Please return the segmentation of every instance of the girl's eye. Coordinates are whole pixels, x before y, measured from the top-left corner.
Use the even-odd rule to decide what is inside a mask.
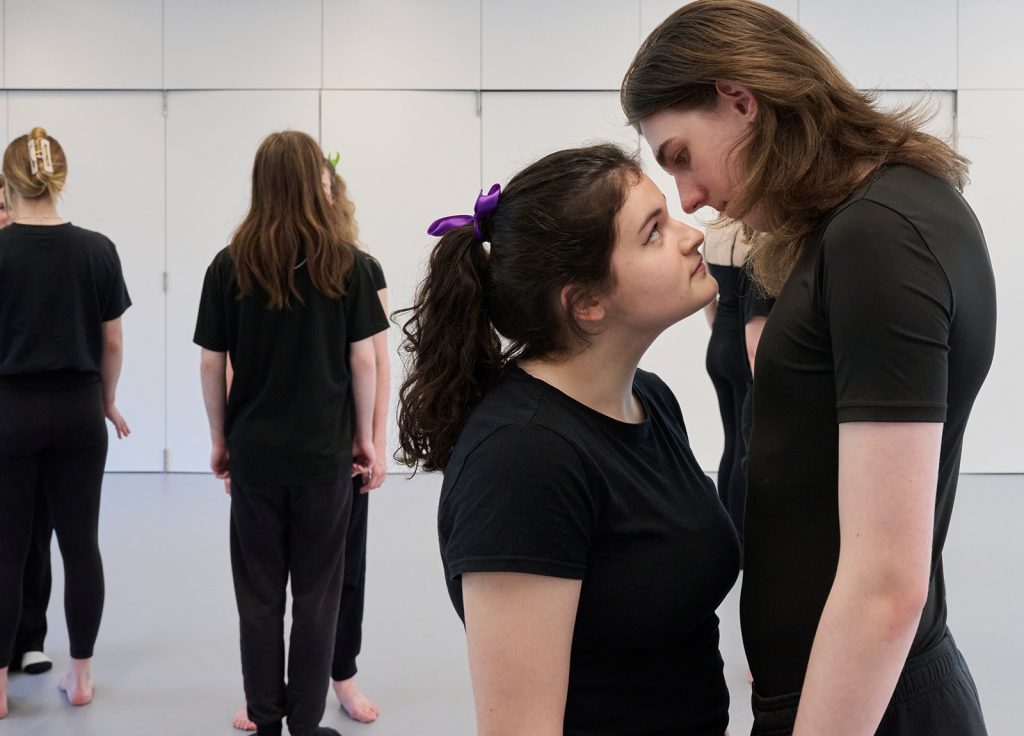
[[[677,167],[680,166],[684,166],[688,163],[689,159],[687,154],[684,150],[680,150],[674,158],[674,163]]]
[[[650,234],[648,238],[645,242],[645,245],[650,244],[661,237],[660,227],[656,224],[652,229]]]

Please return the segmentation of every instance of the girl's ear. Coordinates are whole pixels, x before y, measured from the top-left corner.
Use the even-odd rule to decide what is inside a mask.
[[[573,317],[579,321],[595,323],[604,319],[606,311],[600,300],[590,295],[586,295],[577,300],[573,308]],[[561,292],[560,298],[563,309],[567,308],[574,296],[575,285],[565,285]]]

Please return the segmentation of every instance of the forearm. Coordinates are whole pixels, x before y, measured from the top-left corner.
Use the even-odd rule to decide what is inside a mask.
[[[353,344],[350,356],[350,368],[352,376],[352,390],[355,414],[355,437],[373,441],[373,423],[377,381],[376,360],[371,342],[372,338],[367,339]]]
[[[836,576],[817,629],[803,688],[794,736],[868,736],[874,734],[888,704],[908,654],[928,596],[937,476],[942,424],[867,422],[839,424],[839,495],[840,553]]]
[[[116,397],[116,390],[121,371],[123,359],[123,347],[120,341],[107,341],[104,346],[100,369],[104,407],[114,406]]]
[[[200,369],[203,397],[208,419],[212,441],[215,445],[223,444],[226,407],[227,384],[226,379],[226,353],[218,353],[204,349]]]
[[[388,348],[387,333],[383,332],[373,337],[376,363],[376,389],[374,403],[372,424],[373,428],[373,444],[378,451],[383,452],[386,446],[387,424],[389,404],[391,375]]]
[[[819,623],[802,692],[794,736],[870,736],[874,734],[889,702],[911,646],[921,616],[921,605],[915,599],[897,593],[873,590],[870,580],[860,583],[852,576],[839,573],[833,586]]]

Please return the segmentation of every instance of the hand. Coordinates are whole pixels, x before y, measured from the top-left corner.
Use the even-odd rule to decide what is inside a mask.
[[[372,470],[376,455],[375,449],[373,443],[357,436],[353,441],[352,451],[353,465],[353,471],[352,476],[362,474],[364,486],[370,483]]]
[[[112,404],[105,407],[104,412],[105,416],[112,424],[116,431],[118,439],[122,439],[130,434],[130,430],[126,422],[117,409],[116,405]]]
[[[211,469],[216,477],[223,480],[229,480],[229,453],[226,446],[223,442],[218,442],[213,445],[210,464]],[[230,495],[230,487],[226,490]]]
[[[231,484],[230,477],[224,478],[224,485],[225,493],[230,496],[231,494]]]
[[[378,488],[385,482],[387,474],[386,449],[383,443],[374,446],[375,454],[374,461],[370,468],[369,477],[369,482],[364,484],[360,491],[362,493],[367,493]]]

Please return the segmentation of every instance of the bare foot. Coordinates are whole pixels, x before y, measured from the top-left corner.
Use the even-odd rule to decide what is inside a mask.
[[[5,718],[8,714],[8,703],[7,694],[9,682],[8,679],[8,667],[0,668],[0,719]]]
[[[90,703],[93,698],[93,680],[86,674],[76,673],[74,668],[59,680],[58,686],[66,695],[70,704],[77,706],[82,706]]]
[[[341,681],[332,681],[333,690],[341,705],[350,718],[358,722],[367,723],[375,721],[379,715],[379,711],[376,705],[371,701],[358,689],[354,677]]]
[[[243,731],[257,731],[257,726],[253,721],[249,720],[247,712],[247,707],[243,706],[236,713],[234,717],[233,724],[234,728]]]

